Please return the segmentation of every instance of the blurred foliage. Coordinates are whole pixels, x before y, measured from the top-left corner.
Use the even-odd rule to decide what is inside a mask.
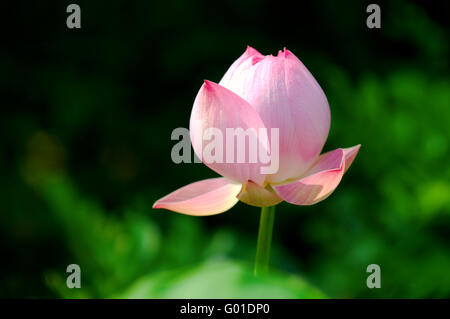
[[[298,10],[286,3],[284,7],[269,1],[229,1],[218,7],[206,1],[116,1],[107,5],[79,0],[82,11],[82,30],[68,30],[65,25],[67,2],[18,2],[10,7],[5,21],[8,25],[0,55],[0,86],[4,92],[1,111],[0,196],[2,202],[0,218],[0,297],[135,298],[246,297],[301,298],[344,297],[450,297],[450,144],[450,92],[447,2],[379,2],[382,9],[382,29],[370,31],[365,25],[367,2],[343,8],[338,2],[313,1]],[[325,90],[332,113],[332,124],[325,150],[362,144],[361,151],[337,190],[325,201],[307,208],[281,203],[276,212],[271,274],[257,279],[252,276],[259,209],[239,203],[227,213],[203,219],[150,209],[156,199],[188,183],[215,175],[203,164],[173,164],[170,159],[172,129],[187,125],[192,103],[203,78],[216,81],[249,44],[266,55],[286,46],[302,60]],[[66,288],[66,266],[72,263],[81,265],[82,289]],[[381,265],[382,289],[366,288],[366,266],[373,263]]]
[[[45,282],[64,297],[73,298],[105,297],[122,298],[223,298],[227,297],[242,298],[260,297],[265,298],[319,298],[324,297],[323,293],[312,287],[298,276],[276,273],[258,278],[254,278],[252,266],[238,264],[227,259],[226,254],[227,247],[222,244],[228,241],[223,235],[208,241],[194,222],[180,223],[179,219],[174,220],[171,229],[182,236],[172,235],[166,243],[161,243],[162,235],[156,224],[131,211],[126,212],[120,222],[114,218],[106,218],[103,210],[93,202],[79,197],[71,185],[60,177],[46,179],[45,185],[41,189],[43,197],[47,199],[52,212],[61,224],[65,238],[76,260],[82,265],[83,281],[89,283],[81,289],[67,289],[65,280],[66,276],[59,271],[48,271],[45,275]],[[199,266],[185,267],[199,260],[209,261]],[[168,270],[167,265],[177,268]],[[80,237],[80,229],[84,233]],[[137,283],[132,282],[138,277]],[[75,217],[71,212],[77,212]]]

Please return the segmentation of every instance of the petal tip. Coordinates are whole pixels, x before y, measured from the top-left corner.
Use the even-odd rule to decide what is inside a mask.
[[[346,158],[349,158],[351,156],[356,156],[356,155],[359,151],[361,147],[361,144],[357,144],[357,145],[351,147],[345,148],[343,150]]]
[[[361,145],[362,144],[359,144],[352,147],[346,148],[342,150],[344,150],[345,164],[345,172],[346,172],[353,162],[360,149]]]
[[[162,208],[158,202],[157,200],[152,206],[152,209],[157,209]]]
[[[203,86],[207,91],[212,91],[218,87],[220,85],[216,83],[209,80],[206,80],[205,78]]]
[[[205,79],[201,89],[202,92],[203,90],[203,94],[209,95],[215,91],[215,83],[211,81]]]
[[[261,53],[254,48],[249,45],[247,45],[246,48],[245,53],[250,56],[257,55],[261,55]]]
[[[289,54],[293,54],[288,50],[287,51],[286,47],[283,47],[283,50],[279,50],[278,53],[277,57],[285,58],[288,57]]]

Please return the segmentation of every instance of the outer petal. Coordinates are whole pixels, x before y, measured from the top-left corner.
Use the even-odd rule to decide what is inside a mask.
[[[275,205],[281,202],[282,200],[274,191],[260,186],[252,182],[248,182],[247,185],[243,186],[242,190],[238,196],[239,200],[249,205],[260,207],[266,207]]]
[[[219,178],[207,179],[187,185],[171,193],[155,202],[152,208],[162,208],[189,215],[200,216],[204,216],[218,214],[226,211],[235,205],[238,201],[237,195],[240,193],[243,185],[234,183],[225,178],[221,177]]]
[[[280,143],[279,147],[280,153],[280,165],[277,173],[267,177],[267,181],[277,183],[296,176],[302,176],[317,158],[327,138],[330,125],[330,112],[326,97],[319,85],[311,74],[301,62],[290,51],[286,50],[276,57],[266,56],[262,59],[258,57],[247,60],[234,70],[231,76],[225,75],[220,84],[236,93],[251,104],[257,111],[268,129],[279,128]]]
[[[209,167],[221,175],[244,184],[250,180],[262,185],[266,176],[261,173],[260,167],[268,165],[260,162],[258,154],[254,154],[256,157],[256,162],[251,164],[249,154],[251,150],[249,137],[245,139],[245,147],[238,148],[239,144],[236,138],[233,137],[233,141],[229,140],[227,136],[227,129],[241,129],[244,131],[253,130],[258,151],[261,149],[267,150],[269,146],[267,135],[264,124],[258,114],[250,104],[231,91],[215,83],[209,81],[205,81],[196,98],[191,115],[190,124],[190,132],[192,144],[196,155]],[[222,154],[219,161],[214,162],[208,161],[204,155],[206,151],[215,141],[217,137],[215,136],[210,139],[205,139],[205,132],[212,128],[221,133],[220,139],[223,143],[223,147],[220,148]],[[231,142],[234,144],[232,161],[227,161],[227,145],[232,145]],[[245,163],[238,163],[237,156],[241,151],[245,156]]]
[[[300,205],[311,205],[323,200],[329,196],[339,184],[345,171],[349,168],[361,146],[359,145],[353,147],[344,149],[338,149],[321,155],[318,160],[307,173],[307,176],[293,183],[276,186],[274,188],[278,195],[286,201],[293,204]]]

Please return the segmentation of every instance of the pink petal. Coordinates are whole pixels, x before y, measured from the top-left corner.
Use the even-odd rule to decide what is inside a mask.
[[[267,131],[259,131],[266,128],[257,112],[247,102],[231,91],[215,83],[206,80],[195,99],[190,121],[190,132],[192,145],[197,156],[209,167],[223,176],[244,184],[250,180],[262,185],[266,176],[261,173],[261,166],[269,166],[259,161],[259,154],[256,154],[256,162],[251,164],[249,154],[251,149],[249,138],[246,138],[245,147],[238,149],[237,139],[234,137],[234,144],[232,161],[227,162],[227,143],[231,142],[231,138],[228,140],[226,129],[241,129],[245,131],[253,128],[257,138],[256,142],[258,153],[260,148],[267,150],[269,146],[267,135]],[[206,130],[212,128],[218,129],[223,143],[221,150],[223,154],[217,162],[208,161],[204,155],[208,145],[211,145],[216,138],[215,137],[208,140],[203,139]],[[245,163],[238,163],[237,156],[240,151],[245,155]]]
[[[249,205],[260,207],[266,207],[275,205],[281,202],[282,200],[275,192],[268,189],[260,186],[252,182],[248,182],[242,189],[238,196],[239,200]]]
[[[216,178],[208,179],[192,183],[181,188],[156,201],[152,208],[162,208],[184,214],[198,216],[204,216],[218,214],[226,211],[235,205],[238,201],[237,195],[240,193],[243,185],[234,183],[222,177]]]
[[[276,183],[298,176],[302,176],[317,158],[327,138],[330,125],[330,111],[326,97],[319,85],[311,74],[301,62],[290,51],[286,50],[279,53],[277,57],[271,56],[266,56],[262,59],[258,56],[246,60],[233,70],[232,74],[223,78],[220,84],[234,92],[251,104],[257,111],[268,129],[273,128],[279,128],[280,142],[280,165],[277,173],[267,177],[267,181]]]
[[[345,172],[350,166],[361,146],[359,145],[353,147],[344,149],[337,149],[321,155],[318,160],[307,173],[305,177],[295,182],[288,184],[273,186],[278,195],[286,201],[293,204],[300,205],[311,205],[323,200],[329,196],[333,192],[340,182]]]

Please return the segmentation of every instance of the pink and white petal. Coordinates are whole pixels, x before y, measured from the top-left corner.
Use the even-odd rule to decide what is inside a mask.
[[[258,114],[250,104],[231,91],[213,82],[205,81],[195,100],[190,120],[190,133],[192,145],[197,156],[209,167],[221,175],[228,178],[244,184],[249,180],[262,185],[266,176],[261,173],[261,167],[268,165],[261,162],[257,153],[253,155],[255,162],[250,162],[251,138],[245,138],[245,143],[238,149],[239,144],[234,136],[228,136],[227,129],[240,129],[244,131],[253,132],[257,150],[267,150],[269,146],[266,127]],[[214,157],[218,154],[217,158],[209,157],[206,150],[214,149]],[[238,153],[244,154],[245,158],[244,163],[238,162]],[[214,134],[209,137],[204,134],[214,130]],[[217,143],[217,147],[210,147],[216,145],[217,139],[223,144]],[[234,148],[227,149],[228,145],[234,145]],[[231,160],[226,156],[230,155]]]
[[[222,80],[220,84],[226,87],[240,96],[255,108],[269,131],[273,128],[278,128],[280,137],[279,150],[280,157],[278,173],[267,176],[267,182],[278,183],[294,176],[299,176],[305,173],[320,153],[328,135],[330,124],[330,111],[326,97],[316,80],[303,64],[290,51],[286,50],[275,57],[271,55],[255,59],[251,63],[247,61],[243,63],[233,72],[232,76]]]
[[[344,173],[345,163],[344,149],[338,149],[321,155],[318,160],[307,173],[307,176],[297,181],[287,184],[273,186],[274,189],[281,198],[290,203],[298,205],[311,205],[323,200],[331,194],[340,182]]]
[[[225,178],[221,177],[217,178],[208,179],[192,183],[181,188],[169,194],[155,202],[152,208],[162,208],[184,214],[196,216],[205,216],[219,214],[228,210],[238,202],[237,196],[242,189],[242,185],[233,182]]]
[[[238,196],[239,200],[249,205],[260,207],[266,207],[275,205],[281,202],[282,200],[275,192],[268,189],[260,186],[252,182],[248,182],[242,189]]]

